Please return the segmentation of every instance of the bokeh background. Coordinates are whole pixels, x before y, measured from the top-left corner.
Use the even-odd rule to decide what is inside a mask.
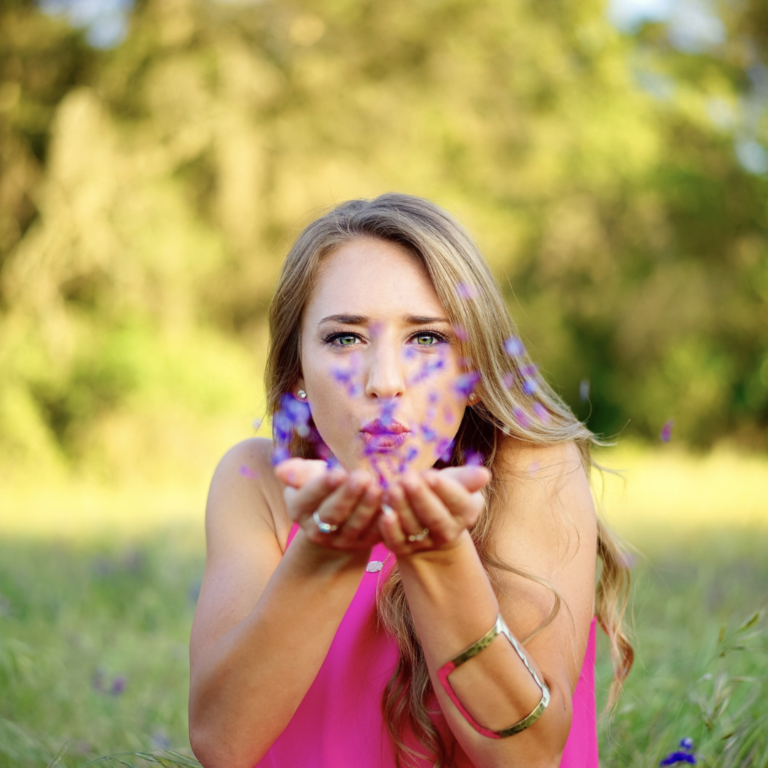
[[[450,209],[476,235],[540,369],[590,428],[619,445],[600,454],[602,463],[625,472],[595,483],[607,519],[633,544],[638,662],[616,715],[600,731],[605,766],[654,765],[684,736],[694,736],[701,760],[710,765],[768,766],[765,619],[736,631],[767,599],[768,500],[768,5],[762,0],[325,0],[0,0],[0,766],[48,765],[61,747],[60,764],[73,765],[120,750],[189,749],[186,734],[187,641],[204,559],[203,515],[206,487],[219,456],[262,417],[267,308],[282,258],[300,228],[335,202],[395,190],[426,196]],[[610,670],[602,660],[599,696],[604,701]]]

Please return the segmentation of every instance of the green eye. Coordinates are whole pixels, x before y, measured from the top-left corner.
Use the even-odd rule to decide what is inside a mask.
[[[436,337],[432,334],[421,334],[416,337],[418,344],[423,346],[434,345],[437,341]]]
[[[355,341],[355,337],[351,335],[347,335],[345,336],[341,336],[337,338],[340,346],[349,346],[354,345]]]

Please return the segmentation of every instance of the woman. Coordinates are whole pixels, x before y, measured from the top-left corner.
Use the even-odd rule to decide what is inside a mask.
[[[345,203],[307,227],[288,254],[270,310],[271,347],[265,380],[276,440],[249,439],[228,451],[213,476],[206,517],[207,564],[191,637],[190,740],[204,768],[415,766],[557,766],[597,768],[593,678],[596,619],[612,641],[615,695],[632,663],[632,652],[621,626],[627,582],[617,545],[596,516],[588,482],[590,434],[537,374],[516,335],[498,287],[466,231],[437,206],[418,198],[390,193],[374,200]],[[595,589],[597,556],[603,567]]]

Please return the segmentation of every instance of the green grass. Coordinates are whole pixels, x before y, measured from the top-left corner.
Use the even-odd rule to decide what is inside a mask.
[[[63,746],[58,765],[73,768],[110,753],[170,749],[190,754],[186,726],[188,679],[188,639],[204,557],[202,522],[204,489],[190,487],[177,493],[71,488],[60,495],[32,489],[6,494],[0,526],[0,767],[48,766]],[[660,471],[658,455],[626,454],[612,464],[628,466],[624,510],[612,498],[613,524],[639,547],[633,572],[636,663],[614,717],[600,723],[602,768],[651,768],[685,736],[693,736],[701,764],[721,768],[767,768],[768,756],[768,636],[765,619],[768,579],[768,530],[758,514],[767,486],[766,460],[711,466],[682,455],[666,455]],[[658,498],[662,508],[680,500],[679,492],[647,484],[667,475],[681,488],[688,484],[688,504],[667,520],[658,510],[647,516],[647,504]],[[598,705],[604,702],[611,674],[605,641],[598,648]],[[750,504],[733,505],[742,488],[761,495]],[[737,627],[758,610],[764,611],[757,623],[738,634]],[[691,511],[718,505],[722,512],[698,517]],[[706,724],[704,714],[727,700],[725,707]],[[127,680],[122,693],[109,692],[115,678]],[[721,477],[728,477],[733,494],[717,485]]]

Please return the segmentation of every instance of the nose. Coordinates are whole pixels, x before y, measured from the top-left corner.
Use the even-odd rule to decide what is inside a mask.
[[[403,396],[405,389],[405,374],[398,350],[393,346],[385,343],[380,338],[370,351],[366,369],[365,396],[388,399]]]

